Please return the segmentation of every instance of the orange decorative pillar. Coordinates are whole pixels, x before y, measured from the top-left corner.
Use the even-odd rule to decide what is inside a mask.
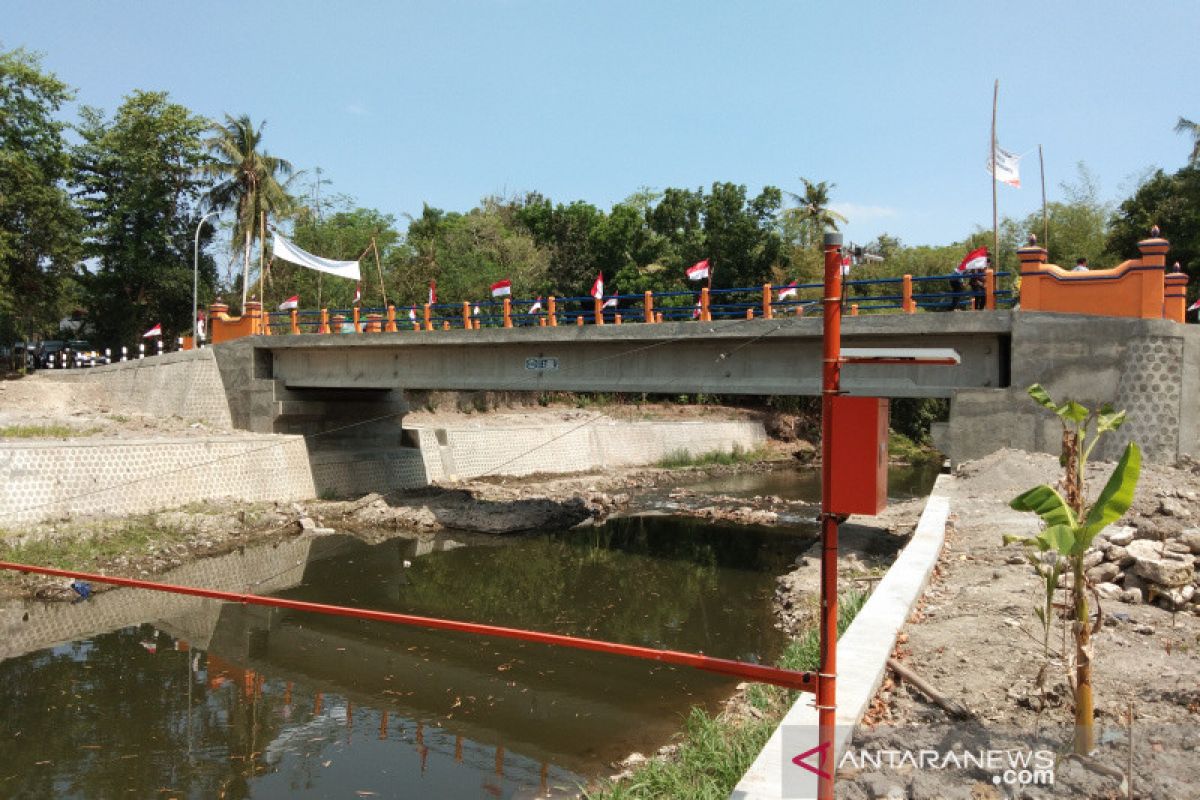
[[[397,332],[398,330],[396,322],[395,307],[390,303],[387,308],[387,320],[385,328],[385,332]]]
[[[984,275],[985,305],[985,310],[995,310],[996,306],[995,301],[995,276],[993,268],[987,268]]]
[[[262,306],[261,302],[254,300],[248,300],[245,305],[242,315],[250,321],[250,326],[249,335],[256,335],[262,333]]]
[[[512,328],[513,326],[511,316],[511,298],[506,296],[503,300],[503,328]]]
[[[356,305],[352,310],[352,320],[354,332],[358,333],[362,331],[360,320],[360,309]]]
[[[749,320],[754,318],[754,308],[747,308],[746,311],[745,318]]]
[[[424,329],[427,331],[432,331],[433,329],[431,303],[424,303],[423,312]]]
[[[1155,224],[1150,231],[1151,238],[1138,242],[1138,247],[1141,254],[1141,267],[1146,268],[1156,268],[1155,272],[1147,274],[1143,296],[1142,318],[1167,318],[1166,295],[1166,255],[1169,249],[1169,242],[1161,237],[1159,227]]]
[[[709,305],[710,300],[708,287],[701,288],[700,305],[700,321],[706,322],[711,320]]]
[[[594,315],[594,321],[596,325],[604,325],[603,312],[603,299],[594,297],[594,309],[593,307]]]
[[[557,327],[556,304],[556,298],[553,296],[549,296],[547,302],[548,325],[551,327]]]
[[[330,332],[336,334],[341,334],[346,320],[345,316],[341,314],[336,314],[330,319],[331,327]]]
[[[585,323],[584,318],[582,313],[576,317],[576,323],[578,327],[583,327]]]
[[[653,294],[650,290],[644,291],[644,310],[643,319],[645,323],[653,323],[655,319],[654,317]]]
[[[770,283],[764,283],[762,289],[762,315],[764,319],[773,319],[772,296],[772,287]]]
[[[319,333],[324,334],[329,334],[330,332],[328,309],[322,308],[320,312],[320,320]]]
[[[1030,235],[1028,245],[1018,249],[1017,254],[1019,263],[1020,289],[1019,303],[1022,310],[1029,311],[1040,311],[1041,301],[1042,280],[1050,280],[1043,277],[1042,266],[1047,260],[1047,250],[1037,245],[1036,236]]]
[[[464,328],[469,330],[473,328],[470,305],[469,301],[463,301],[462,306],[462,316]]]
[[[383,315],[376,313],[366,315],[367,324],[366,325],[365,332],[370,333],[377,333],[382,332]]]
[[[1186,273],[1167,273],[1165,279],[1164,318],[1183,324],[1186,320],[1186,310],[1187,306],[1186,293],[1188,278]]]
[[[850,316],[858,316],[859,308],[858,304],[850,304]]]
[[[292,334],[298,334],[301,332],[299,327],[298,318],[298,310],[294,308],[290,310],[290,326]]]

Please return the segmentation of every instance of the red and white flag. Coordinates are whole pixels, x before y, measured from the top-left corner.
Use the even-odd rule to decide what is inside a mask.
[[[429,287],[428,298],[428,302],[431,306],[437,303],[436,281],[431,281]]]
[[[287,310],[298,309],[299,301],[298,295],[294,295],[281,303],[278,307],[278,310],[282,311]]]
[[[142,338],[152,338],[161,337],[162,335],[161,322],[143,333]]]
[[[480,315],[480,307],[477,305],[475,305],[473,311],[473,315],[476,316]]]
[[[986,269],[988,258],[988,248],[984,246],[971,251],[965,256],[956,268],[956,272],[960,273],[972,271],[982,271]]]
[[[851,255],[844,255],[841,260],[841,267],[842,275],[845,276],[849,275],[852,263]]]
[[[362,295],[361,287],[361,283],[356,283],[355,296],[352,304],[357,304],[361,301]]]
[[[597,276],[590,291],[590,295],[594,298],[599,299],[603,297],[604,287],[603,273],[601,271]]]
[[[205,311],[201,310],[197,312],[196,325],[196,330],[197,338],[201,341],[205,339],[206,317]]]
[[[528,311],[529,314],[539,313],[542,309],[542,298],[540,295],[531,306]]]
[[[986,168],[996,181],[1001,182],[1016,188],[1020,188],[1019,162],[1022,157],[1009,152],[996,145],[995,150],[995,170],[993,174],[993,165],[991,153],[987,158]]]
[[[491,285],[491,295],[495,297],[511,295],[511,281],[508,279],[504,279]]]
[[[409,320],[415,323],[417,319],[416,310],[415,312],[415,307],[410,307],[409,314]]]
[[[611,307],[615,308],[618,304],[617,296],[613,296],[606,299],[603,303],[601,307],[602,309]]]
[[[701,306],[698,301],[693,308],[692,319],[699,319],[701,315]]]
[[[778,296],[778,300],[781,301],[787,298],[793,298],[797,296],[798,290],[798,285],[796,281],[792,281],[791,283],[779,289]]]
[[[686,273],[689,280],[702,280],[708,278],[710,273],[710,265],[708,259],[703,259],[686,270]]]
[[[1191,311],[1200,309],[1200,299],[1196,299],[1198,300],[1192,304],[1188,307],[1187,311]]]

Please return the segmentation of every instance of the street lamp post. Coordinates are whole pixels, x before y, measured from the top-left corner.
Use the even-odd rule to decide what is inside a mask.
[[[198,272],[199,250],[199,238],[202,226],[209,217],[217,216],[220,212],[214,211],[203,216],[198,223],[195,234],[194,251],[193,299],[192,329],[192,349],[198,348],[199,344],[197,339],[198,327],[197,323],[198,319]]]

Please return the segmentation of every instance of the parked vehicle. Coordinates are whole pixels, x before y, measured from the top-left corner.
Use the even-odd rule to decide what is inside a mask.
[[[60,354],[66,349],[66,342],[59,340],[45,340],[38,344],[34,352],[34,367],[38,369],[57,368],[61,367]]]

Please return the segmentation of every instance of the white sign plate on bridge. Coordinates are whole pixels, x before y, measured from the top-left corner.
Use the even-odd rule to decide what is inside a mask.
[[[540,371],[557,371],[559,368],[559,362],[557,358],[551,357],[530,357],[525,360],[525,367],[527,370]]]

